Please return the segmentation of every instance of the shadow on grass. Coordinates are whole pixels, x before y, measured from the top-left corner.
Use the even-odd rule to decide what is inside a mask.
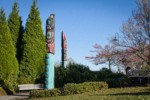
[[[139,90],[139,92],[131,93],[124,93],[112,94],[115,95],[150,95],[150,88],[146,89],[144,89],[140,92]]]
[[[138,92],[130,92],[132,93],[127,92],[119,93],[120,92],[116,93],[113,93],[113,90],[111,93],[101,94],[90,94],[90,96],[115,96],[119,95],[117,96],[122,95],[122,96],[125,95],[134,95],[132,96],[139,95],[149,95],[150,97],[150,89],[144,89]]]
[[[108,94],[90,94],[90,96],[120,96],[118,95],[123,96],[130,95],[134,96],[139,95],[147,95],[148,96],[149,95],[150,97],[150,92],[138,92],[134,93],[122,93]]]
[[[150,95],[150,92],[139,92],[135,93],[122,93],[110,94],[108,95]]]

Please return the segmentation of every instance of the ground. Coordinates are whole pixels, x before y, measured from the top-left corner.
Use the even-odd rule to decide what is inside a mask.
[[[29,98],[29,93],[18,93],[14,95],[0,96],[0,100],[25,100]]]

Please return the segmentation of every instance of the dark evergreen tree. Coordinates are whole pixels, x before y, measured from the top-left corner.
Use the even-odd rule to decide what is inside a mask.
[[[19,15],[19,9],[18,4],[19,3],[15,2],[12,8],[12,12],[10,13],[8,21],[8,25],[10,29],[10,33],[12,38],[13,44],[15,46],[16,56],[18,60],[18,62],[20,62],[22,54],[21,46],[22,42],[23,28],[21,18]]]
[[[15,50],[15,48],[12,42],[12,38],[11,37],[10,32],[6,19],[5,13],[3,9],[1,9],[0,12],[0,77],[1,81],[5,82],[4,83],[3,85],[13,92],[18,78],[18,62],[15,56],[16,55]]]
[[[34,83],[39,77],[40,79],[40,75],[44,73],[45,59],[46,50],[45,41],[45,37],[42,28],[42,23],[40,18],[40,14],[37,6],[36,1],[33,1],[33,5],[31,7],[29,15],[27,21],[25,29],[25,33],[23,35],[23,54],[20,67],[20,71],[19,76],[20,76],[19,81],[21,83]]]

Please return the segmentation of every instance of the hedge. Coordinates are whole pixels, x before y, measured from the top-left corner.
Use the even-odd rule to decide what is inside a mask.
[[[85,82],[83,83],[77,84],[73,83],[69,83],[65,85],[64,86],[62,89],[54,88],[56,89],[48,90],[34,90],[30,91],[30,98],[42,98],[47,97],[60,96],[64,95],[77,94],[88,92],[94,91],[98,91],[102,89],[108,88],[108,84],[105,82]]]
[[[73,94],[77,94],[86,92],[97,91],[102,89],[103,88],[108,88],[108,84],[105,82],[85,82],[83,83],[77,84],[73,83],[69,83],[65,85],[64,84],[63,91],[64,95]]]
[[[30,91],[30,98],[42,98],[47,97],[60,96],[61,95],[61,91],[59,89],[55,88],[56,89],[48,90],[34,90]]]

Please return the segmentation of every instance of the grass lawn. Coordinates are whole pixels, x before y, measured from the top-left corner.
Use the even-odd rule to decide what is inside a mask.
[[[132,87],[120,88],[116,88],[104,89],[100,91],[90,92],[81,94],[71,95],[64,96],[52,97],[47,98],[35,99],[32,100],[150,100],[150,86],[148,87]]]

